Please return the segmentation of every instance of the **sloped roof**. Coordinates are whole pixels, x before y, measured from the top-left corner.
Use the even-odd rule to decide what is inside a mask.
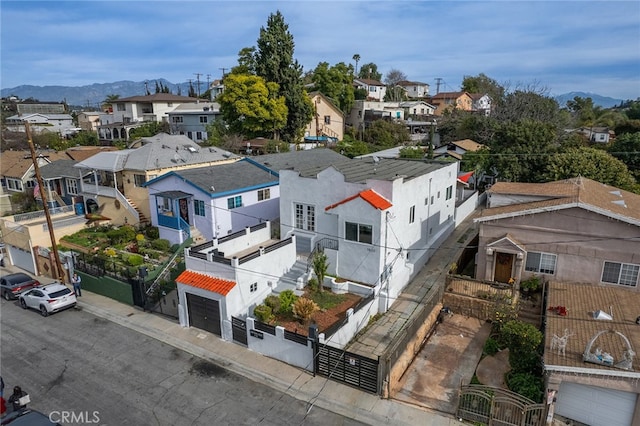
[[[441,92],[433,96],[432,97],[433,100],[446,99],[456,99],[466,94],[469,95],[468,93],[463,91],[458,91],[460,92]]]
[[[163,168],[171,168],[184,165],[204,164],[212,162],[224,161],[233,158],[240,158],[240,157],[220,148],[210,147],[202,147],[183,135],[169,135],[165,133],[161,133],[154,136],[140,139],[142,146],[130,151],[124,165],[124,169],[129,170],[134,170],[145,171]]]
[[[124,165],[127,159],[127,157],[133,150],[129,149],[116,151],[103,152],[98,153],[74,165],[77,168],[83,168],[116,172],[124,170]]]
[[[186,114],[189,113],[207,113],[211,114],[220,113],[220,104],[215,102],[200,102],[195,104],[193,103],[183,103],[177,106],[170,112],[167,114],[172,115],[178,113]],[[205,108],[209,108],[206,111]]]
[[[79,178],[80,176],[78,169],[74,168],[74,165],[77,164],[77,161],[69,159],[60,159],[62,160],[57,160],[49,164],[44,165],[40,167],[40,173],[43,179],[52,179],[64,177]]]
[[[379,81],[374,79],[357,78],[353,80],[355,81],[353,82],[358,82],[371,86],[385,86],[385,84]]]
[[[640,293],[634,290],[612,285],[594,285],[579,283],[566,283],[550,282],[548,288],[548,307],[562,306],[566,308],[567,316],[560,316],[548,311],[546,317],[544,364],[547,370],[578,369],[587,374],[596,374],[595,371],[611,376],[619,375],[640,377],[640,359],[637,355],[633,362],[634,373],[611,367],[583,362],[582,356],[590,339],[599,332],[611,329],[619,332],[627,337],[636,352],[640,346],[640,326],[635,323],[640,305]],[[611,333],[604,333],[597,341],[598,347],[612,355],[616,363],[622,359],[622,352],[626,348],[619,336]],[[564,356],[555,351],[550,350],[551,341],[554,334],[561,338],[564,334],[566,329],[569,334]],[[596,320],[591,313],[598,310],[613,313],[613,321]]]
[[[19,179],[22,179],[25,174],[32,167],[33,163],[30,151],[3,151],[0,157],[0,172],[2,176]],[[36,153],[38,157],[46,159],[49,163],[60,159],[70,159],[64,152],[48,151],[41,151]]]
[[[146,183],[145,186],[171,176],[178,176],[187,181],[203,192],[212,196],[219,196],[264,187],[276,185],[279,181],[278,174],[274,171],[245,159],[231,163],[212,166],[185,169],[173,171],[158,177]]]
[[[475,173],[474,171],[470,171],[470,172],[460,174],[456,179],[464,183],[468,183],[468,182],[471,177]]]
[[[76,147],[69,148],[64,152],[72,159],[78,161],[82,161],[98,153],[102,152],[117,151],[119,148],[112,146],[78,146]]]
[[[416,85],[423,86],[429,86],[429,84],[427,83],[418,82],[414,81],[409,81],[403,80],[396,83],[396,84],[400,86],[412,86]]]
[[[350,159],[345,156],[340,154],[330,149],[322,148],[316,149],[297,151],[292,151],[284,153],[274,154],[270,154],[252,157],[250,160],[263,165],[275,171],[288,170],[300,170],[315,166],[326,168],[330,165]]]
[[[517,183],[499,182],[493,185],[487,192],[491,194],[507,194],[536,195],[545,199],[535,201],[485,209],[481,213],[481,217],[474,220],[479,222],[545,211],[577,207],[585,209],[635,225],[640,227],[640,195],[629,192],[582,177],[569,179],[546,183]]]
[[[209,291],[225,296],[234,288],[236,284],[235,282],[213,277],[188,270],[186,270],[176,278],[177,282]]]
[[[474,152],[479,150],[485,146],[470,139],[462,139],[464,140],[454,141],[451,143],[455,145],[466,151],[470,151]]]
[[[324,211],[328,211],[340,205],[345,204],[357,198],[361,198],[370,204],[370,205],[379,210],[385,210],[391,207],[393,204],[383,197],[374,190],[373,189],[369,189],[360,192],[356,195],[352,196],[326,207]]]

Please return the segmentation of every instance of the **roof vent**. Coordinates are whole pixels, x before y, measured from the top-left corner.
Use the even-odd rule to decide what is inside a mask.
[[[593,312],[593,318],[599,320],[613,320],[613,316],[601,310],[596,310],[598,311]]]
[[[187,149],[192,153],[197,153],[198,151],[195,147],[191,146],[187,147]]]
[[[616,195],[620,197],[622,197],[622,195],[620,191],[618,190],[613,190],[615,191],[611,191],[609,192],[613,195]]]
[[[627,207],[625,201],[623,200],[615,200],[611,202],[615,204],[618,205],[619,205],[625,208]]]

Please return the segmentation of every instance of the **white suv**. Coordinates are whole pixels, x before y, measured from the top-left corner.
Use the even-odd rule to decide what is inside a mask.
[[[47,316],[51,313],[72,307],[76,305],[76,297],[73,291],[64,285],[57,283],[53,283],[44,286],[35,288],[21,294],[19,298],[20,304],[24,309],[31,308],[39,310],[42,316]]]

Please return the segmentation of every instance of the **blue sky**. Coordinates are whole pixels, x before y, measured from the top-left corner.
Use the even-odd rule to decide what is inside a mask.
[[[261,27],[266,26],[268,16],[280,9],[296,44],[294,56],[308,71],[324,60],[332,65],[339,62],[352,63],[353,54],[360,54],[360,64],[374,62],[383,75],[393,68],[404,72],[410,80],[428,83],[435,94],[436,78],[442,78],[441,91],[458,90],[464,76],[484,73],[512,89],[533,84],[546,88],[551,96],[576,90],[624,99],[640,98],[640,1],[403,1],[399,0],[339,1],[131,1],[14,1],[0,0],[1,26],[1,89],[23,85],[53,85],[76,86],[125,80],[141,81],[165,78],[173,83],[186,82],[200,72],[202,81],[221,77],[223,68],[228,69],[237,64],[237,53],[244,47],[255,46]]]

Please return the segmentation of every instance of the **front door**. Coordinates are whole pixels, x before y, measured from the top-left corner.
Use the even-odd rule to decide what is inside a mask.
[[[496,256],[496,260],[494,277],[494,281],[508,283],[510,278],[512,277],[512,271],[513,261],[514,255],[509,253],[502,253],[498,252]]]
[[[181,198],[183,199],[179,199],[179,208],[180,216],[187,224],[191,223],[189,222],[188,205],[188,200],[185,198]]]

